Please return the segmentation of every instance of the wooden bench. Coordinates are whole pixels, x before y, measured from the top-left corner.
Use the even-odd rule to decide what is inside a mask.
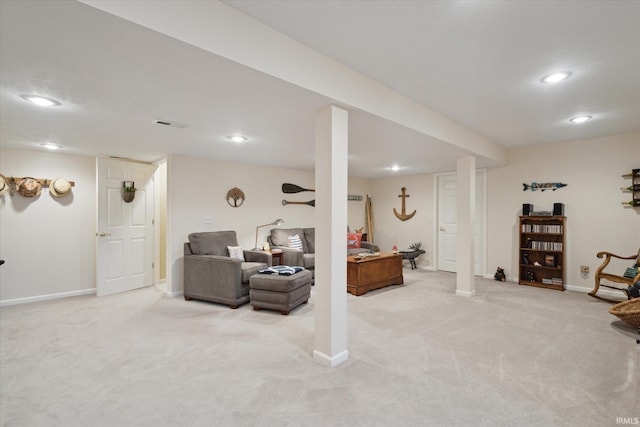
[[[624,256],[617,255],[609,252],[598,252],[596,257],[600,258],[605,257],[604,261],[598,268],[595,275],[595,288],[588,294],[597,299],[598,299],[610,302],[621,302],[619,301],[607,298],[597,295],[599,288],[602,287],[618,290],[623,292],[628,299],[632,299],[628,292],[629,287],[634,286],[635,284],[640,282],[640,273],[637,271],[634,277],[627,277],[623,275],[618,275],[604,272],[605,267],[609,264],[612,258],[616,258],[626,260],[640,260],[640,248],[636,255]],[[600,283],[604,279],[608,281],[622,284],[623,287]]]

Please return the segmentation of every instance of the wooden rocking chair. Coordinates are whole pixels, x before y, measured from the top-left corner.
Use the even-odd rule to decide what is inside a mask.
[[[595,287],[589,294],[590,296],[604,301],[617,303],[621,301],[607,298],[597,295],[600,286],[621,291],[622,291],[629,300],[633,297],[628,293],[628,289],[640,282],[640,272],[638,268],[638,262],[640,262],[640,248],[637,254],[625,257],[608,252],[598,252],[596,257],[600,258],[605,257],[604,261],[598,268],[595,275]],[[635,276],[623,275],[618,275],[607,273],[603,271],[610,261],[612,257],[620,259],[637,260],[635,265],[636,269]],[[603,278],[611,282],[620,283],[623,287],[614,286],[609,284],[600,283]]]

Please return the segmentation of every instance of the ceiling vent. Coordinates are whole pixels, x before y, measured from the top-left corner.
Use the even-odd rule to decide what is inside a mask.
[[[187,128],[189,125],[181,123],[164,120],[156,119],[158,120],[154,120],[154,123],[159,125],[166,126],[181,128]]]

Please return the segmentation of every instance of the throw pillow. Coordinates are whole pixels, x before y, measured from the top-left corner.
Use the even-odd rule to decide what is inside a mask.
[[[288,237],[288,244],[289,248],[302,250],[303,248],[302,242],[298,234],[291,236]]]
[[[361,248],[361,245],[362,233],[348,233],[347,236],[347,248],[350,249],[354,249]]]
[[[245,261],[242,247],[240,246],[228,246],[227,248],[229,253],[229,257],[239,259],[244,262]]]

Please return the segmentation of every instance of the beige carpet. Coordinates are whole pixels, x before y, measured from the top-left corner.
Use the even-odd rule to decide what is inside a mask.
[[[386,288],[358,297],[348,295],[350,360],[333,369],[313,363],[313,299],[287,316],[268,311],[253,312],[247,304],[235,311],[216,304],[165,297],[153,287],[103,298],[82,297],[0,308],[0,418],[2,426],[542,426],[616,426],[622,418],[640,417],[640,351],[635,331],[607,312],[609,305],[579,293],[544,290],[478,278],[476,297],[455,296],[455,275],[405,269],[405,285]]]

